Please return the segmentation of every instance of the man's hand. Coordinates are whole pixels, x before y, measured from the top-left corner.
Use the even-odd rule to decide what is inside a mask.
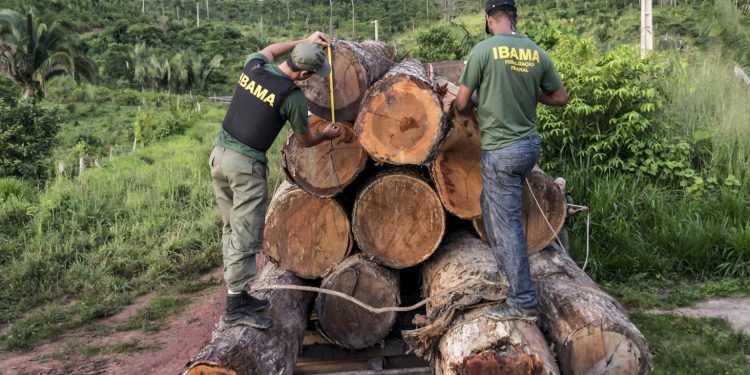
[[[471,100],[475,90],[470,89],[466,86],[462,85],[459,87],[459,91],[454,102],[455,109],[460,113],[467,115],[471,115],[472,109],[477,105]]]
[[[330,37],[322,32],[315,32],[308,37],[308,38],[295,41],[282,42],[271,44],[259,52],[266,56],[268,62],[273,62],[276,58],[290,53],[296,45],[303,42],[307,42],[317,44],[323,47],[327,47],[330,43]]]
[[[567,206],[567,216],[571,216],[581,212],[584,212],[589,211],[589,207],[583,206]]]
[[[307,42],[316,44],[321,46],[322,47],[328,47],[330,44],[330,37],[324,33],[317,31],[312,34],[306,39]]]
[[[312,147],[324,141],[336,138],[340,135],[340,131],[338,128],[334,128],[332,123],[329,123],[323,130],[319,132],[315,132],[309,128],[306,132],[302,133],[294,133],[297,140],[303,147],[307,148]]]
[[[563,106],[567,104],[569,97],[565,87],[562,87],[557,90],[553,92],[548,94],[540,89],[538,92],[538,101],[546,105],[553,106]]]
[[[337,127],[333,127],[333,123],[329,123],[323,130],[320,135],[326,139],[332,139],[337,138],[340,134],[340,129]]]

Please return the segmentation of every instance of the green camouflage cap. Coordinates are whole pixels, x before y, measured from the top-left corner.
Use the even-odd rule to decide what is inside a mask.
[[[318,75],[323,77],[327,76],[330,72],[331,67],[326,60],[326,54],[321,46],[311,43],[301,43],[296,45],[290,56],[291,63],[293,69],[313,72]]]

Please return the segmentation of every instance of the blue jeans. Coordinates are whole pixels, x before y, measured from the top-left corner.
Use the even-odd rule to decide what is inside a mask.
[[[481,194],[481,204],[485,229],[499,269],[505,271],[509,284],[506,303],[513,306],[528,308],[537,306],[536,292],[530,274],[527,245],[521,218],[522,192],[524,181],[531,172],[538,159],[540,151],[540,137],[536,134],[523,138],[510,145],[500,149],[483,152],[481,167],[483,190]]]

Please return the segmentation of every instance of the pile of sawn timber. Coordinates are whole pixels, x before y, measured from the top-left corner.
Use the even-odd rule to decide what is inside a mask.
[[[344,293],[374,307],[399,307],[403,294],[418,292],[430,301],[414,320],[414,329],[401,332],[413,352],[429,361],[436,374],[642,374],[650,371],[650,354],[643,336],[628,318],[620,304],[601,290],[576,264],[555,240],[566,216],[564,196],[551,178],[537,168],[525,183],[522,208],[532,271],[540,302],[541,317],[538,325],[517,321],[497,322],[482,315],[490,304],[504,300],[507,284],[483,238],[479,198],[482,187],[480,171],[481,150],[479,130],[473,119],[456,113],[451,106],[458,90],[455,84],[435,74],[430,67],[410,58],[395,64],[393,49],[380,42],[355,43],[337,40],[333,45],[335,114],[341,137],[310,148],[303,148],[290,133],[283,150],[283,168],[287,180],[276,189],[266,216],[264,255],[271,260],[263,269],[255,285],[314,285]],[[244,327],[218,328],[212,341],[187,365],[186,374],[291,374],[312,309],[316,312],[318,331],[332,343],[353,350],[374,346],[390,333],[397,315],[393,312],[376,314],[335,296],[302,291],[270,290],[252,292],[271,301],[270,312],[275,325],[266,332]],[[309,125],[318,131],[330,122],[330,96],[328,79],[315,77],[301,84],[313,114]],[[406,269],[421,272],[421,285],[401,285],[399,273]]]

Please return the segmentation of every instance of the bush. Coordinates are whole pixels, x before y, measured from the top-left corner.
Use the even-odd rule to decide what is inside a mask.
[[[32,217],[33,207],[31,200],[34,198],[35,194],[30,185],[24,181],[12,178],[0,178],[0,243],[10,241],[2,241],[3,237],[13,237],[21,230]],[[0,245],[0,265],[18,251],[11,248],[5,249]]]
[[[644,175],[691,190],[702,190],[703,180],[693,167],[691,157],[693,149],[689,139],[668,136],[669,124],[659,116],[665,104],[666,91],[659,81],[674,72],[675,64],[663,60],[655,53],[642,60],[635,46],[621,46],[600,54],[593,39],[576,40],[566,39],[561,41],[554,52],[557,67],[570,94],[570,103],[565,107],[539,106],[539,128],[544,141],[543,146],[544,160],[555,160],[547,164],[553,168],[560,164],[572,164],[604,173],[615,172]]]
[[[185,105],[189,105],[189,103],[184,103],[180,96],[170,97],[170,113],[165,117],[156,115],[156,113],[150,110],[143,110],[139,107],[134,126],[135,137],[141,144],[146,145],[158,140],[162,139],[170,135],[182,133],[194,120],[191,115],[190,111],[184,113]]]
[[[0,101],[0,144],[4,145],[0,149],[0,177],[16,177],[36,179],[45,177],[48,173],[48,160],[52,153],[56,143],[55,137],[59,129],[59,121],[56,110],[49,110],[41,108],[26,100],[22,100],[16,103],[10,104]]]
[[[455,60],[461,58],[463,55],[460,42],[451,29],[445,26],[436,26],[420,33],[417,37],[418,47],[414,54],[414,57],[424,62],[433,62],[447,60]]]
[[[4,101],[9,102],[14,101],[20,97],[20,92],[16,86],[9,80],[3,76],[0,75],[0,101]]]

